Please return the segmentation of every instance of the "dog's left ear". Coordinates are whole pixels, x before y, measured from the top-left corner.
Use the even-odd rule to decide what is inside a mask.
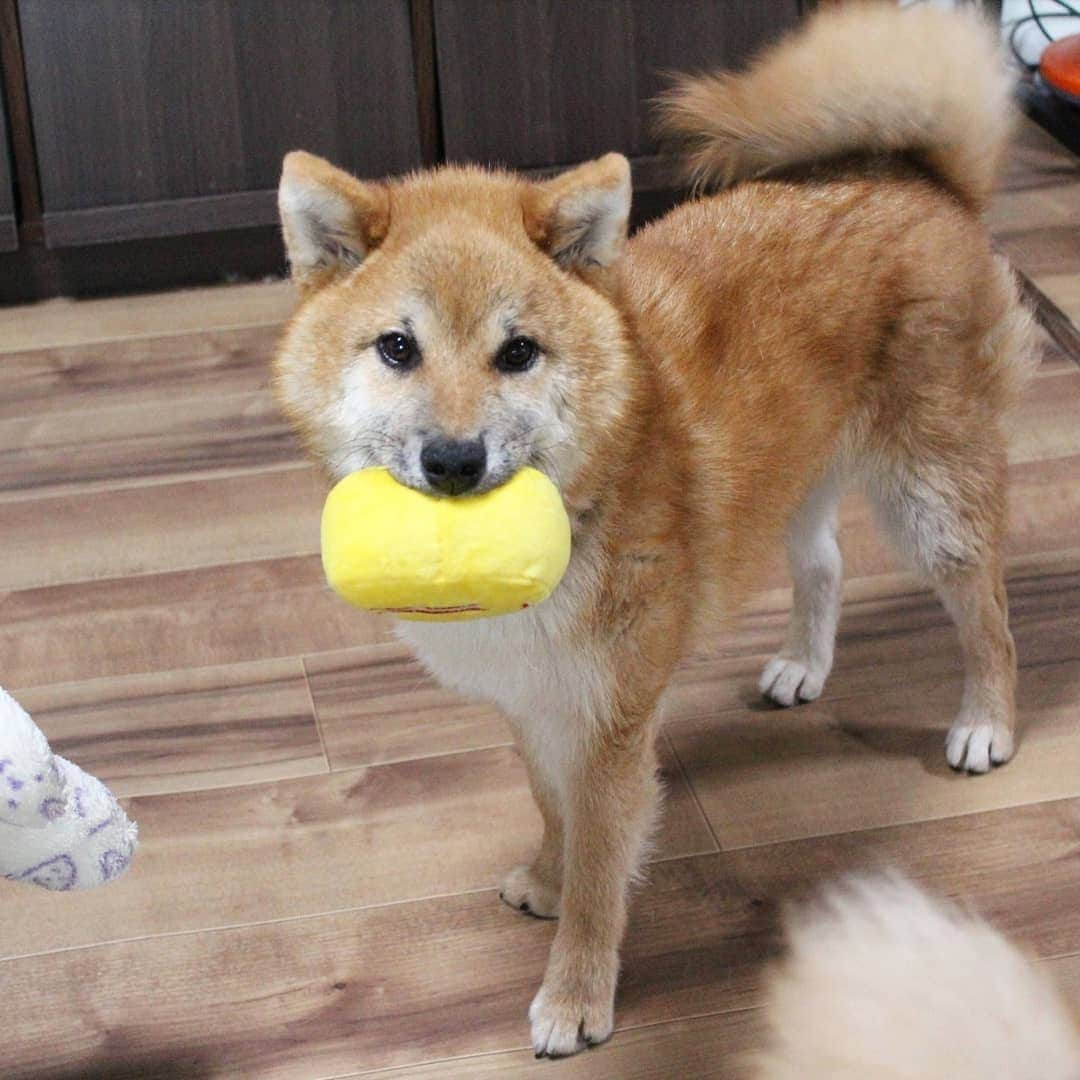
[[[610,265],[620,253],[626,239],[631,199],[630,164],[622,154],[612,153],[530,187],[525,201],[524,216],[526,229],[533,241],[566,268]]]

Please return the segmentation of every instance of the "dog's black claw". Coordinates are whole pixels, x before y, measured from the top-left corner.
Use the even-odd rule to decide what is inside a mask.
[[[519,910],[523,912],[531,913],[531,910],[527,902],[522,902],[519,906]]]

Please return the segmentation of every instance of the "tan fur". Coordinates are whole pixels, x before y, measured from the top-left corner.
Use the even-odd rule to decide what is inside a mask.
[[[695,626],[734,611],[785,534],[797,583],[790,642],[766,672],[762,689],[782,704],[816,695],[828,673],[838,600],[839,556],[833,539],[836,492],[844,481],[866,485],[890,534],[939,590],[959,628],[968,676],[947,752],[954,765],[981,772],[1013,753],[1015,657],[1007,626],[1000,551],[1005,509],[1001,412],[1022,386],[1033,362],[1030,323],[972,208],[987,190],[983,156],[997,157],[1002,128],[978,97],[985,80],[960,81],[899,132],[876,109],[909,60],[921,68],[955,64],[953,22],[941,22],[937,38],[907,31],[924,15],[861,12],[873,40],[892,27],[896,60],[874,72],[882,84],[867,116],[854,100],[847,117],[857,141],[821,141],[826,154],[843,149],[846,160],[749,183],[674,211],[624,244],[629,195],[627,162],[613,154],[542,184],[473,168],[449,167],[384,184],[362,184],[305,155],[289,155],[281,189],[285,234],[305,296],[275,359],[281,403],[332,476],[377,463],[420,489],[419,447],[433,434],[486,441],[490,487],[526,463],[542,468],[558,483],[573,521],[574,552],[565,581],[545,605],[499,620],[402,628],[426,664],[447,683],[498,702],[514,728],[546,826],[537,862],[511,872],[502,891],[509,903],[561,919],[544,982],[530,1012],[537,1054],[567,1054],[608,1036],[629,885],[643,859],[658,804],[654,742],[662,694]],[[817,119],[815,131],[840,130],[830,81],[808,82],[790,58],[806,51],[795,41],[744,78],[769,84],[769,112]],[[703,112],[698,167],[722,176],[753,147],[771,146],[769,162],[802,162],[806,141],[749,106],[743,125],[720,141]],[[864,86],[864,50],[840,49],[859,25],[843,14],[818,20],[807,33],[832,42],[828,77],[844,88]],[[386,369],[374,345],[380,334],[405,329],[416,337],[424,360],[407,374]],[[493,365],[501,343],[518,333],[537,340],[541,359],[527,372],[503,375]],[[984,37],[963,56],[995,62]],[[716,82],[680,91],[707,104]],[[935,165],[931,174],[906,159],[908,149]],[[734,100],[749,96],[725,80]]]

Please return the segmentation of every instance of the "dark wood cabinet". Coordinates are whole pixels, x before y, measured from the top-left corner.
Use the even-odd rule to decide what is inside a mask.
[[[807,0],[312,0],[0,0],[0,46],[9,131],[0,130],[0,253],[0,303],[36,296],[150,289],[282,272],[284,261],[276,220],[276,190],[282,154],[303,147],[367,178],[393,174],[445,160],[472,160],[546,171],[615,149],[629,155],[634,163],[634,221],[646,220],[678,197],[650,139],[648,101],[663,87],[666,73],[736,65],[796,21]]]
[[[420,164],[420,148],[408,0],[154,0],[19,0],[19,16],[40,175],[45,242],[52,247],[265,225],[275,221],[274,193],[284,152],[303,146],[367,177],[399,172]]]
[[[3,97],[0,92],[0,253],[16,250],[18,246],[18,237],[15,213],[15,205],[12,184],[12,172],[9,158],[8,143],[8,134]]]
[[[648,130],[649,102],[666,85],[668,73],[735,66],[799,19],[799,0],[606,0],[567,2],[544,0],[434,0],[435,34],[446,157],[529,167],[571,163],[615,149],[635,158],[656,153]]]

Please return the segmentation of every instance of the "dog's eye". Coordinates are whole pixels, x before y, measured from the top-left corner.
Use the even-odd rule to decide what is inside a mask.
[[[496,355],[495,366],[499,371],[506,373],[513,373],[522,372],[533,366],[539,353],[539,348],[535,341],[527,337],[518,336],[505,343]]]
[[[409,369],[419,364],[420,356],[419,350],[414,339],[407,335],[399,332],[391,332],[381,335],[377,340],[376,345],[382,360],[389,366],[396,369]]]

